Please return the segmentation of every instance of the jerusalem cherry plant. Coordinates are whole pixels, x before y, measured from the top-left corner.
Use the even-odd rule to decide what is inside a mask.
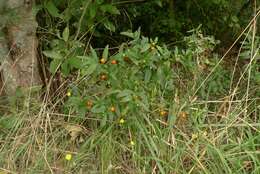
[[[67,113],[77,115],[74,121],[79,122],[83,121],[86,117],[93,117],[100,120],[102,125],[110,124],[118,122],[122,119],[128,121],[137,117],[141,118],[141,114],[159,118],[158,116],[166,117],[169,110],[169,104],[172,100],[172,96],[174,96],[173,70],[171,66],[172,62],[171,55],[166,46],[160,46],[157,39],[152,40],[145,37],[140,37],[140,30],[133,33],[125,32],[121,33],[129,37],[133,40],[131,42],[121,44],[117,53],[111,54],[107,45],[101,54],[91,47],[89,54],[81,56],[75,56],[81,61],[81,65],[79,69],[80,75],[80,85],[71,85],[68,90],[72,93],[67,98],[64,108]]]

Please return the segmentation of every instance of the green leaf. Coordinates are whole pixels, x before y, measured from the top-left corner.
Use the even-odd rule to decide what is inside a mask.
[[[16,117],[11,115],[9,116],[1,117],[0,122],[0,128],[3,129],[12,129],[16,126],[19,121],[20,123],[19,117]]]
[[[63,30],[62,37],[65,42],[67,42],[69,38],[69,27],[67,27]]]
[[[71,65],[70,67],[69,59],[66,59],[61,65],[61,71],[63,75],[68,76],[71,70]]]
[[[141,29],[139,26],[138,30],[137,30],[134,32],[129,31],[121,32],[120,34],[131,38],[135,40],[138,40],[140,37],[141,33]]]
[[[147,52],[145,51],[149,50],[150,46],[151,47],[150,43],[147,43],[143,45],[141,51],[142,52]]]
[[[91,46],[90,50],[91,48],[91,54],[97,61],[98,59],[98,57],[96,52]]]
[[[126,90],[121,91],[117,96],[117,98],[119,98],[131,95],[133,92],[130,90],[124,89]]]
[[[62,71],[63,75],[67,76],[68,74],[69,76],[70,70],[69,64],[67,59],[65,62],[61,64],[61,73]]]
[[[145,78],[144,79],[145,83],[148,83],[150,81],[152,73],[150,69],[148,67],[145,71]]]
[[[71,57],[70,59],[69,57],[69,61],[68,59],[70,66],[71,64],[71,67],[78,69],[80,69],[82,66],[82,62],[79,58],[75,57]]]
[[[43,54],[47,57],[54,59],[62,59],[62,55],[58,52],[53,50],[45,50],[47,51],[43,51]]]
[[[103,24],[104,24],[105,27],[109,30],[113,32],[115,32],[115,28],[114,24],[109,21],[110,20],[105,20]]]
[[[163,86],[164,80],[165,80],[164,75],[164,73],[162,67],[159,67],[157,70],[157,79],[160,85]]]
[[[247,51],[249,50],[245,51],[242,52],[242,54],[241,52],[239,56],[243,59],[250,59],[250,57],[251,51]]]
[[[72,16],[70,8],[66,8],[63,12],[64,16],[63,18],[65,22],[68,22],[72,17]]]
[[[53,74],[55,74],[61,62],[61,60],[59,59],[53,59],[55,60],[51,61],[50,66],[50,72]]]
[[[108,57],[108,51],[109,45],[106,45],[105,49],[104,49],[102,54],[102,58],[107,59]]]
[[[162,1],[160,0],[155,0],[155,3],[160,7],[162,7]]]
[[[258,72],[254,75],[253,79],[254,78],[255,81],[259,86],[260,82],[260,72]]]
[[[121,32],[120,34],[134,39],[134,34],[131,32],[127,31],[125,32]]]
[[[89,12],[91,20],[92,19],[96,16],[97,8],[95,4],[93,4],[89,7]]]
[[[97,65],[98,64],[93,64],[89,66],[83,73],[85,75],[92,75],[90,74],[94,73],[95,69],[96,71]]]
[[[59,10],[58,9],[53,2],[54,1],[48,1],[46,5],[45,3],[45,7],[50,14],[51,16],[56,17],[61,17],[60,13],[59,15]]]
[[[99,5],[103,3],[105,1],[103,0],[96,0],[96,3]]]
[[[163,47],[157,46],[156,47],[160,54],[162,54],[166,52],[161,48]]]
[[[102,113],[106,111],[106,107],[103,105],[95,105],[91,110],[91,112],[96,113]]]
[[[110,4],[106,4],[104,5],[103,5],[100,7],[101,11],[110,13],[111,14],[117,15],[120,14],[120,11],[114,6]]]
[[[117,89],[116,90],[112,90],[105,93],[105,96],[114,95],[112,94],[120,93],[122,91]]]
[[[37,15],[39,11],[43,9],[43,5],[34,5],[32,8],[32,12],[33,16],[36,16]],[[1,5],[0,4],[0,6],[1,6]]]
[[[119,101],[123,103],[128,102],[133,100],[132,96],[130,95],[124,97]]]
[[[117,96],[118,99],[120,99],[120,102],[127,102],[132,100],[132,95],[130,94],[134,93],[130,90],[124,89],[126,90],[121,91]]]

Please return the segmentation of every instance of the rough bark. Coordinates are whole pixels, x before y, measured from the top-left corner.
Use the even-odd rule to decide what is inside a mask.
[[[8,22],[3,26],[1,27],[0,42],[0,47],[1,67],[3,88],[6,94],[13,94],[18,87],[29,88],[34,86],[38,86],[42,84],[39,72],[37,56],[37,46],[38,44],[36,34],[37,23],[36,22],[35,17],[32,11],[32,0],[7,0],[4,8],[6,9],[14,12],[16,19],[11,19],[12,22]]]

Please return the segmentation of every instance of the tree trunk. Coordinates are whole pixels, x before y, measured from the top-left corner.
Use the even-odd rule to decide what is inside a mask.
[[[37,44],[36,32],[37,24],[35,18],[35,16],[32,11],[32,0],[7,0],[2,8],[6,10],[2,14],[8,22],[2,25],[0,33],[0,49],[1,65],[2,87],[1,92],[5,91],[4,92],[9,95],[13,94],[18,87],[26,89],[35,86],[39,86],[42,84],[41,79],[39,73],[38,61],[37,56]],[[11,11],[15,17],[11,16],[14,19],[8,19],[7,15],[5,15]]]

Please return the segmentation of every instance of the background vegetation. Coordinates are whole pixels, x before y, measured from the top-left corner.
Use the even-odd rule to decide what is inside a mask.
[[[260,143],[259,124],[260,110],[259,99],[260,95],[259,38],[259,2],[255,0],[251,1],[207,0],[174,0],[134,0],[130,1],[114,0],[43,0],[36,3],[35,10],[38,19],[39,57],[45,85],[42,90],[41,102],[27,94],[21,93],[18,89],[15,96],[3,97],[1,101],[0,136],[0,170],[4,173],[117,173],[127,174],[150,173],[170,174],[185,173],[205,173],[209,174],[230,173],[260,173]]]

